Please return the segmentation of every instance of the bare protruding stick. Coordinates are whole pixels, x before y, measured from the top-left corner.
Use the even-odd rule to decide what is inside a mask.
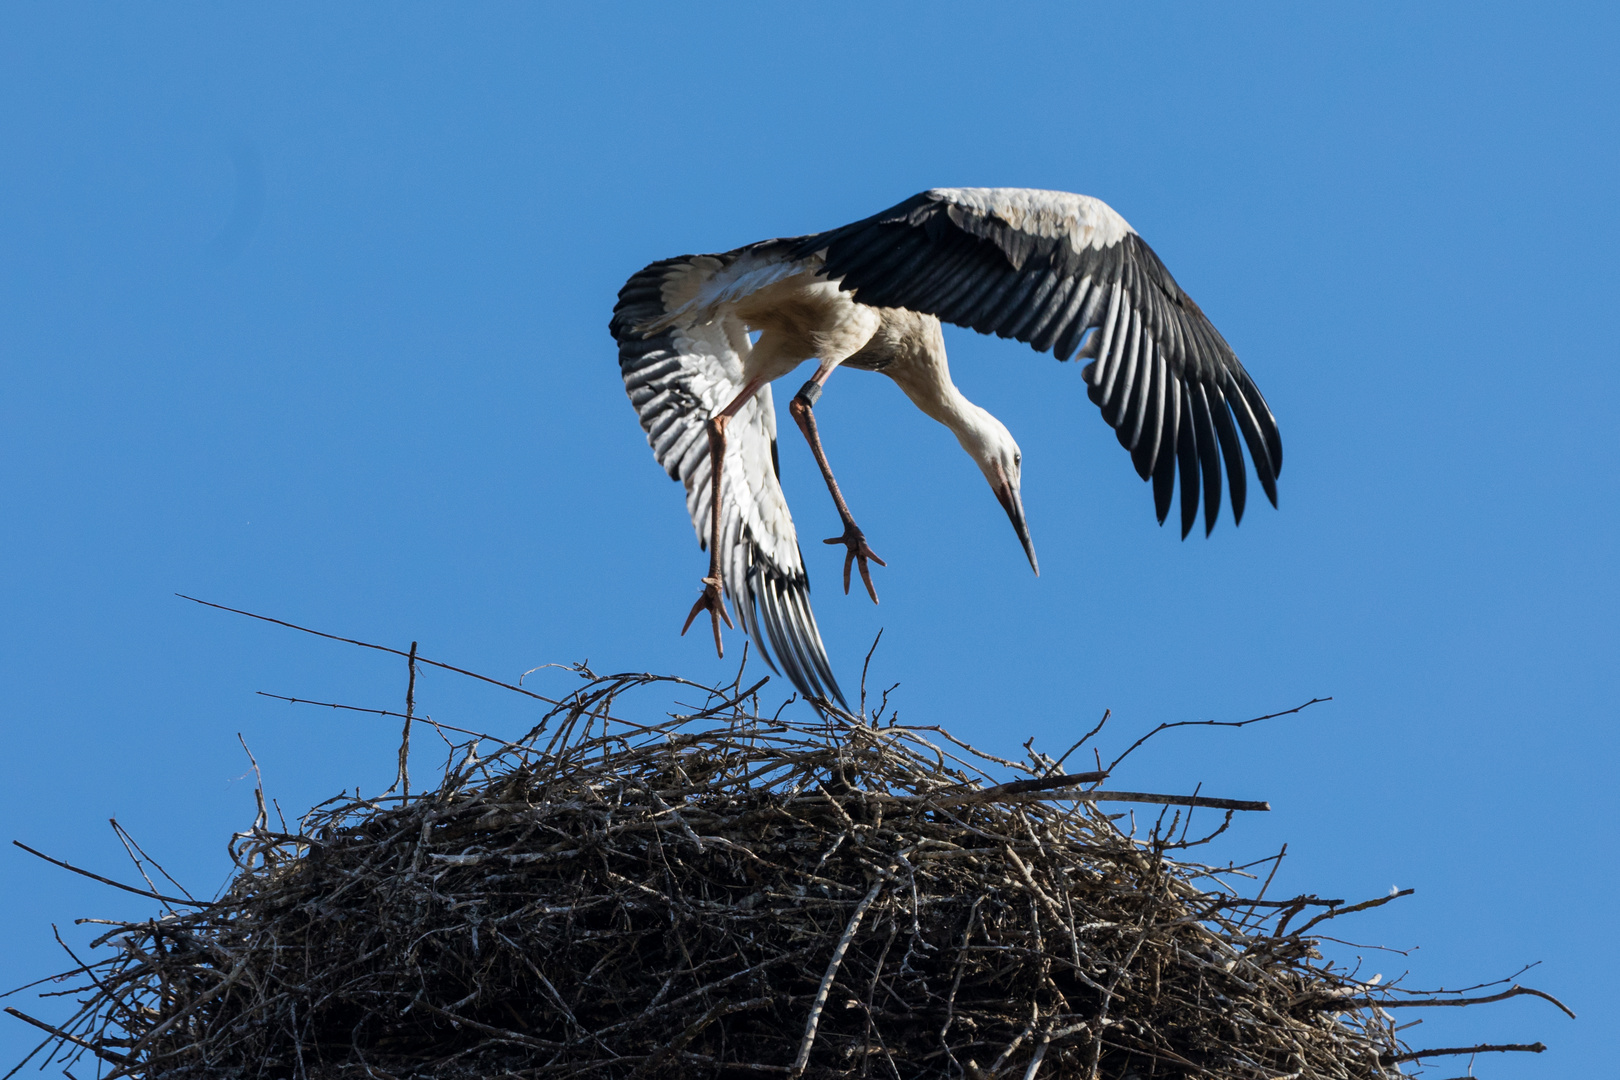
[[[413,640],[407,657],[408,663],[408,680],[406,698],[406,710],[403,723],[401,743],[399,751],[397,783],[404,797],[408,799],[409,793],[408,760],[411,727],[414,715],[414,689],[417,672],[417,656],[418,642]]]
[[[822,1011],[846,952],[867,910],[877,897],[885,882],[884,877],[878,877],[867,894],[858,905],[835,949],[814,1001],[791,1075],[798,1076],[802,1074],[807,1064],[815,1039]]]
[[[1535,996],[1550,1002],[1572,1019],[1576,1019],[1576,1014],[1554,996],[1542,991],[1514,984],[1509,990],[1497,994],[1470,998],[1466,997],[1447,998],[1427,997],[1411,1000],[1389,1000],[1381,998],[1353,997],[1334,999],[1332,1007],[1364,1007],[1375,1006],[1381,1008],[1416,1007],[1460,1007],[1495,1002],[1519,996]]]
[[[1519,1052],[1542,1053],[1548,1048],[1543,1043],[1537,1042],[1530,1044],[1480,1044],[1467,1047],[1430,1049],[1409,1052],[1397,1055],[1385,1055],[1380,1059],[1383,1064],[1396,1064],[1429,1057],[1468,1054],[1486,1052]]]
[[[1248,811],[1267,811],[1271,809],[1268,801],[1239,800],[1198,796],[1187,796],[1115,791],[1093,791],[1077,793],[1065,797],[1080,801],[1095,802],[1131,802]]]
[[[35,856],[60,867],[124,891],[160,900],[166,903],[206,907],[210,906],[205,902],[173,897],[127,885],[83,869],[42,853],[15,839],[13,845]]]

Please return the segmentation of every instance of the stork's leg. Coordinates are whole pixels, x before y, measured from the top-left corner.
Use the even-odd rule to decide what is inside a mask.
[[[868,560],[886,567],[885,562],[870,549],[861,530],[855,522],[834,476],[820,440],[812,407],[835,366],[823,364],[814,377],[804,385],[790,403],[790,412],[808,442],[844,525],[844,535],[824,540],[828,544],[844,544],[847,550],[844,571],[844,592],[849,593],[852,563],[858,563],[861,578],[873,602],[879,602],[868,569]]]
[[[710,561],[708,575],[701,579],[703,591],[691,609],[681,631],[682,637],[702,610],[710,613],[717,654],[723,658],[723,647],[721,635],[721,620],[729,628],[734,625],[724,604],[720,546],[722,515],[722,489],[723,467],[726,445],[726,429],[735,413],[756,394],[763,380],[757,379],[746,384],[741,392],[722,410],[707,422],[711,469],[711,526],[709,544]]]

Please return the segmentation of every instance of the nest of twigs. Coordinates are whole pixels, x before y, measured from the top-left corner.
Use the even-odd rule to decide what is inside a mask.
[[[232,847],[239,873],[215,902],[174,902],[168,915],[111,929],[112,957],[83,967],[79,1014],[50,1030],[61,1053],[99,1056],[109,1077],[466,1077],[692,1078],[731,1075],[922,1078],[1393,1077],[1413,1054],[1398,1038],[1390,1009],[1423,1002],[1361,981],[1321,957],[1311,931],[1324,920],[1376,904],[1248,895],[1228,883],[1249,876],[1187,861],[1186,815],[1196,806],[1253,807],[1219,800],[1112,792],[1037,752],[1015,763],[968,747],[941,730],[825,710],[806,723],[758,716],[751,692],[712,691],[706,707],[655,722],[622,720],[625,691],[661,679],[591,677],[522,740],[460,742],[434,791],[331,801],[279,831],[263,816]],[[1158,806],[1107,813],[1119,800]]]

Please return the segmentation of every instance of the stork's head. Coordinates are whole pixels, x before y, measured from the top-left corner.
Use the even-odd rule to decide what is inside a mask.
[[[1008,429],[990,413],[975,405],[968,404],[969,420],[956,432],[960,443],[978,465],[1009,518],[1023,547],[1034,572],[1039,575],[1038,564],[1021,502],[1021,451]]]

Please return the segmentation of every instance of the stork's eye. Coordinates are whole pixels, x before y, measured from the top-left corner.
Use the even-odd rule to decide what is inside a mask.
[[[1014,462],[1015,466],[1021,466],[1021,452],[1015,452],[1014,458]]]

